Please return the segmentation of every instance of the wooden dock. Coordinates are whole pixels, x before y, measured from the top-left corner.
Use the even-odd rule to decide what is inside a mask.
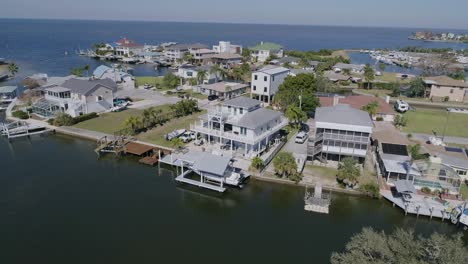
[[[28,122],[22,121],[17,121],[8,124],[4,123],[0,123],[0,135],[6,136],[8,139],[12,139],[24,137],[28,137],[36,135],[40,135],[54,131],[53,129],[49,129],[43,126],[33,125],[26,123]]]

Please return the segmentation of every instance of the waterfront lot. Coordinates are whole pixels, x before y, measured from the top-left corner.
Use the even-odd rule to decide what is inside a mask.
[[[204,110],[191,115],[173,119],[167,122],[161,126],[157,126],[146,132],[141,133],[136,136],[139,140],[150,143],[168,147],[173,147],[170,141],[165,140],[164,135],[178,129],[189,129],[191,124],[195,123],[200,115],[201,115],[207,112]]]
[[[131,116],[141,116],[143,110],[135,109],[128,109],[121,112],[117,112],[103,113],[99,117],[82,122],[79,123],[73,126],[84,129],[106,133],[111,134],[124,128],[124,121]]]
[[[408,111],[405,115],[408,119],[407,126],[403,130],[404,132],[411,133],[415,133],[432,134],[432,131],[436,131],[439,136],[443,134],[445,124],[447,123],[446,131],[445,135],[449,136],[462,137],[468,137],[468,114],[450,113],[447,120],[447,112],[443,110],[418,108],[416,111]]]
[[[135,84],[137,87],[142,86],[145,84],[154,85],[152,86],[158,87],[162,87],[163,81],[163,77],[159,76],[158,77],[152,76],[138,76],[136,77],[135,78]]]

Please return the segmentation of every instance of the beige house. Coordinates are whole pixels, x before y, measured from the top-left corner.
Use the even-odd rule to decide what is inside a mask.
[[[428,77],[423,80],[426,85],[426,97],[428,97],[435,101],[444,101],[448,99],[448,101],[461,102],[468,102],[468,83],[460,80],[456,80],[446,76],[438,76],[434,77]]]

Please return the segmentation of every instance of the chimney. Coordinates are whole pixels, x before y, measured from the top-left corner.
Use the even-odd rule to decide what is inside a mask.
[[[387,95],[385,98],[385,101],[388,105],[390,102],[390,96]]]
[[[333,98],[333,106],[334,106],[338,105],[339,101],[339,96],[338,95],[334,95]]]

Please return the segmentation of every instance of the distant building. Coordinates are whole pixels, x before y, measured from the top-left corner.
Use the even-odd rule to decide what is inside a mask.
[[[279,86],[289,74],[290,70],[286,68],[282,67],[272,66],[267,66],[252,73],[251,88],[251,97],[258,99],[261,101],[269,103],[272,101],[273,97],[278,90]]]
[[[230,69],[233,65],[240,64],[242,61],[242,56],[238,54],[226,53],[217,53],[219,54],[214,54],[209,57],[211,61],[212,64],[218,65],[226,69]]]
[[[114,93],[117,89],[116,83],[110,79],[98,80],[87,80],[75,78],[71,78],[63,79],[55,84],[48,83],[47,87],[41,87],[44,92],[44,97],[35,102],[32,107],[33,112],[38,115],[47,118],[52,117],[61,112],[66,113],[74,117],[94,112],[103,112],[111,109],[113,106]]]
[[[228,41],[219,41],[219,44],[213,46],[213,51],[217,53],[239,54],[243,53],[242,52],[242,45],[236,45],[232,44]]]
[[[208,48],[208,46],[198,43],[194,43],[196,44],[178,44],[167,46],[164,51],[164,55],[168,60],[173,61],[180,59],[184,59],[183,58],[186,53],[193,52],[197,50],[206,49]]]
[[[259,62],[264,62],[270,58],[272,56],[278,58],[282,58],[283,56],[283,50],[282,46],[274,43],[266,42],[262,42],[248,49],[252,50],[251,51],[251,56],[257,60]]]
[[[95,79],[110,79],[117,83],[121,83],[128,84],[129,87],[134,87],[134,83],[133,76],[125,72],[115,68],[111,68],[107,66],[103,65],[99,65],[93,72],[93,76],[91,76]]]
[[[344,70],[348,70],[351,72],[349,73],[359,74],[363,74],[364,72],[365,65],[351,64],[341,63],[337,63],[333,68],[335,73],[340,73],[346,71]]]
[[[344,105],[338,104],[338,105],[326,107],[320,107],[316,109],[315,118],[315,135],[309,139],[308,148],[308,157],[312,159],[317,159],[325,163],[329,160],[336,161],[340,161],[346,157],[352,157],[363,163],[365,159],[370,142],[370,136],[372,133],[373,125],[372,121],[367,112],[355,109],[348,105]]]
[[[232,150],[241,153],[246,157],[251,158],[261,154],[267,149],[270,144],[280,137],[280,130],[289,123],[287,119],[279,112],[261,107],[261,102],[244,96],[240,96],[233,99],[225,101],[222,106],[218,106],[209,110],[207,114],[200,117],[200,120],[191,126],[191,130],[201,134],[208,142],[213,143],[225,144]]]
[[[175,75],[180,77],[186,80],[189,79],[196,79],[200,71],[205,71],[206,73],[204,78],[202,82],[204,84],[208,84],[213,83],[217,81],[219,81],[219,77],[214,73],[209,72],[211,68],[208,64],[203,66],[182,66],[178,68],[178,70]]]
[[[215,51],[209,49],[203,48],[201,49],[192,49],[189,51],[192,56],[194,61],[200,63],[204,61],[205,60],[209,60],[211,57],[211,55],[215,54]]]
[[[116,46],[114,50],[114,54],[117,56],[129,57],[137,53],[142,52],[144,48],[144,44],[139,44],[135,42],[124,37],[116,42]]]
[[[247,89],[248,85],[246,84],[227,82],[215,82],[217,83],[198,85],[193,87],[193,91],[208,95],[215,95],[220,98],[227,99],[231,99],[245,93]]]
[[[436,77],[425,77],[423,80],[426,85],[426,97],[428,97],[434,101],[445,101],[445,100],[457,102],[468,102],[468,83],[461,80],[456,80],[446,76],[438,76]]]

